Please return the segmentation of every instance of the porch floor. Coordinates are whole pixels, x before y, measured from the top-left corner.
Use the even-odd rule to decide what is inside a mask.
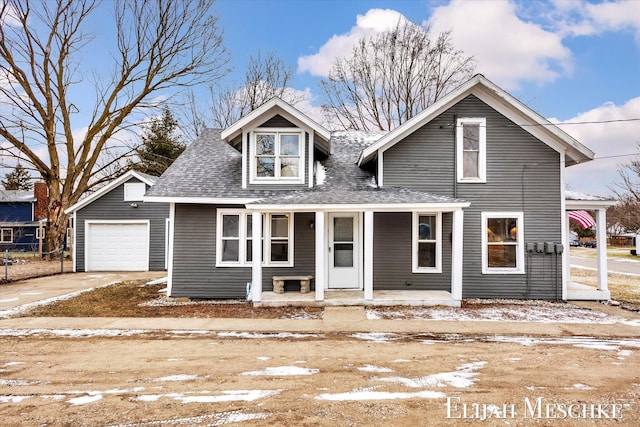
[[[313,307],[334,306],[396,306],[400,305],[409,306],[437,306],[460,307],[460,301],[453,299],[450,292],[444,291],[404,291],[374,290],[372,300],[364,300],[364,290],[325,290],[323,301],[315,301],[315,291],[304,294],[293,291],[277,294],[273,292],[262,292],[262,301],[253,303],[255,307],[311,306]]]
[[[578,300],[589,301],[607,301],[611,299],[611,295],[609,290],[600,290],[595,287],[571,281],[568,283],[567,290],[567,300],[573,300],[580,301]]]

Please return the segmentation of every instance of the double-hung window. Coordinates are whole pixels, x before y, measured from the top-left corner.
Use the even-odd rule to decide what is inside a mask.
[[[457,120],[456,129],[456,146],[457,182],[463,182],[482,183],[486,182],[486,118],[461,118]]]
[[[483,274],[524,274],[524,236],[523,231],[524,227],[523,212],[484,212],[482,215],[483,230],[482,235],[482,246]]]
[[[423,213],[413,212],[412,229],[413,242],[412,259],[413,267],[412,269],[414,273],[441,273],[441,248],[442,244],[441,233],[441,213]]]
[[[223,209],[219,209],[217,217],[216,266],[221,267],[250,267],[253,259],[253,220],[251,212]],[[293,214],[289,213],[263,214],[262,256],[263,266],[293,266]]]
[[[5,243],[12,243],[13,241],[13,229],[9,228],[4,228],[0,230],[0,242]]]
[[[252,145],[252,150],[254,154],[251,159],[251,184],[270,183],[274,181],[281,181],[289,183],[304,183],[304,133],[299,131],[277,130],[268,130],[264,129],[253,132]]]

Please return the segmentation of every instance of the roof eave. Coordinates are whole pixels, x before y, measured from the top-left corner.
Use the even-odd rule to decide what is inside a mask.
[[[278,98],[272,98],[272,99],[243,117],[227,128],[222,131],[221,138],[226,141],[233,139],[239,135],[246,126],[261,116],[267,113],[274,108],[278,107],[285,112],[303,123],[314,131],[318,135],[329,142],[331,136],[330,132],[317,122],[288,103]]]
[[[66,214],[70,214],[84,207],[106,194],[132,177],[136,178],[149,186],[153,186],[154,182],[142,174],[133,170],[131,170],[112,181],[104,187],[87,197],[81,200],[64,211]]]

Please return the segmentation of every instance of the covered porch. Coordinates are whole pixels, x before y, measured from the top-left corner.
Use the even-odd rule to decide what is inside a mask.
[[[303,306],[310,307],[337,306],[396,306],[400,305],[409,306],[437,306],[460,307],[460,300],[455,300],[450,292],[444,291],[391,291],[387,290],[373,291],[373,298],[369,300],[364,299],[364,290],[329,290],[324,293],[324,300],[318,301],[314,292],[305,294],[297,292],[286,292],[282,294],[271,292],[262,292],[262,301],[254,302],[254,306],[261,307]]]
[[[313,271],[303,272],[313,276],[313,290],[307,294],[295,291],[280,293],[269,290],[263,291],[263,283],[270,283],[269,269],[260,262],[263,246],[259,238],[252,241],[253,258],[251,298],[255,306],[347,306],[352,305],[389,306],[396,305],[419,306],[441,306],[459,307],[462,299],[463,207],[469,206],[468,202],[444,198],[413,203],[401,201],[394,203],[335,203],[322,205],[297,203],[289,204],[249,204],[246,208],[252,211],[252,235],[257,236],[262,235],[263,215],[276,212],[305,213],[313,213],[313,220],[309,227],[313,229],[315,261]],[[373,250],[384,242],[386,232],[393,236],[393,230],[387,231],[380,219],[386,214],[402,214],[409,219],[406,231],[411,237],[402,237],[407,253],[395,254],[392,247],[385,253]],[[416,278],[415,284],[398,276],[392,285],[388,278],[383,286],[380,276],[374,277],[377,264],[379,274],[382,262],[393,263],[393,257],[399,257],[404,266],[403,274]],[[447,282],[431,289],[425,289],[424,281],[429,279]],[[442,217],[447,214],[447,233],[442,235]],[[352,194],[346,200],[357,200],[357,195]],[[426,229],[424,237],[415,235]],[[406,257],[412,258],[416,254],[412,265]],[[446,259],[444,273],[442,258]],[[442,247],[446,238],[446,252]],[[421,251],[428,254],[421,258]],[[413,193],[404,197],[416,197]],[[429,197],[421,193],[422,198]],[[428,265],[423,267],[418,262]]]
[[[564,252],[564,263],[565,269],[564,274],[565,290],[563,300],[575,300],[606,301],[611,299],[611,294],[608,288],[607,244],[606,231],[607,227],[606,214],[606,209],[616,202],[597,196],[569,191],[566,191],[565,210],[565,239],[567,239],[570,231],[569,215],[571,211],[594,211],[596,232],[597,286],[595,287],[576,282],[571,279],[570,249]],[[569,249],[568,241],[565,246]]]

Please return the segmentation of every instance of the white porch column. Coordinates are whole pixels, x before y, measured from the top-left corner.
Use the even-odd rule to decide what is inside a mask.
[[[252,300],[255,302],[260,302],[262,293],[262,238],[261,240],[262,232],[262,216],[261,212],[254,212],[252,214],[252,293]]]
[[[326,244],[325,237],[326,239],[325,226],[325,212],[319,211],[315,213],[315,291],[315,297],[316,301],[324,301],[324,291],[326,283]]]
[[[608,291],[607,262],[606,226],[606,208],[599,208],[596,213],[597,241],[597,266],[598,286],[598,290],[604,291]]]
[[[568,288],[571,282],[571,272],[570,249],[569,238],[571,231],[569,216],[569,211],[565,210],[563,215],[563,230],[564,236],[562,236],[562,239],[564,247],[563,254],[562,253],[563,277],[562,300],[565,301],[568,299]]]
[[[370,211],[365,211],[364,214],[364,300],[373,300],[373,247],[374,225],[374,212]]]
[[[451,284],[451,293],[453,299],[459,301],[462,299],[463,273],[463,227],[464,213],[462,209],[453,211],[452,238],[452,261]]]

